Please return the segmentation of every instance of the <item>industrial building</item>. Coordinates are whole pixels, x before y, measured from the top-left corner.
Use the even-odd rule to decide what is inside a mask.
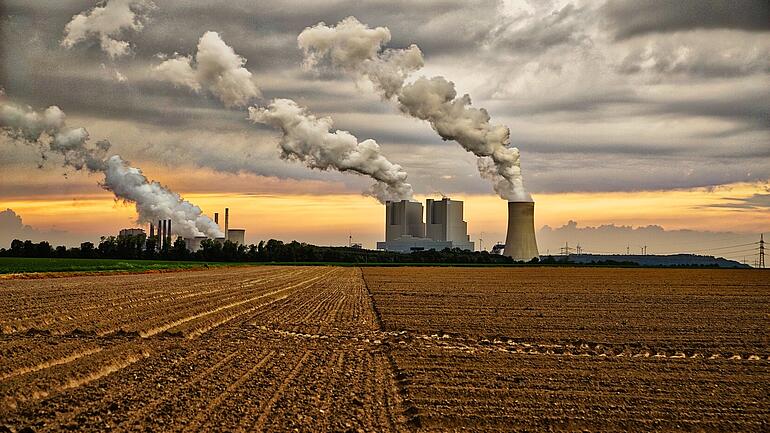
[[[385,242],[377,242],[377,249],[382,250],[408,253],[414,251],[429,250],[433,249],[438,251],[448,248],[457,248],[474,251],[474,243],[470,241],[467,231],[467,224],[463,219],[463,202],[452,200],[446,197],[440,200],[426,199],[427,223],[423,223],[423,207],[422,203],[405,200],[398,202],[386,202],[385,233]]]
[[[539,256],[534,227],[534,202],[508,202],[508,222],[506,240],[503,254],[517,261],[529,261]]]
[[[119,230],[119,236],[121,237],[134,236],[145,235],[146,233],[144,229],[140,228],[128,228],[124,229]]]
[[[432,239],[438,242],[450,242],[453,248],[459,248],[465,250],[474,250],[474,244],[470,241],[470,237],[467,233],[467,222],[463,220],[463,201],[454,201],[448,198],[443,198],[439,201],[428,199],[426,201],[426,238]]]
[[[386,217],[385,238],[386,242],[393,241],[401,237],[410,237],[421,238],[425,237],[425,225],[423,222],[423,207],[421,203],[407,200],[403,200],[399,202],[386,201]]]
[[[157,227],[150,223],[149,228],[149,235],[148,240],[153,239],[156,241],[155,248],[160,251],[165,247],[170,248],[173,243],[171,233],[172,221],[170,218],[165,220],[158,220]]]
[[[227,229],[227,237],[226,239],[234,243],[243,245],[245,237],[245,229]]]
[[[245,245],[245,229],[233,229],[229,228],[229,223],[230,217],[229,212],[229,208],[225,208],[224,221],[224,229],[222,230],[225,236],[216,238],[213,240],[223,243],[228,240],[236,244]],[[202,240],[209,239],[205,236],[197,236],[193,238],[184,238],[185,244],[188,250],[192,252],[198,251],[201,247]],[[219,225],[219,213],[214,213],[214,220],[215,224]]]

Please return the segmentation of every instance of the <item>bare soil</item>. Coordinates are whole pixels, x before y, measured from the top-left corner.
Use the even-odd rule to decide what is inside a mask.
[[[40,431],[496,431],[770,431],[770,284],[766,272],[718,270],[658,270],[559,268],[350,268],[277,266],[166,273],[0,281],[0,431]]]

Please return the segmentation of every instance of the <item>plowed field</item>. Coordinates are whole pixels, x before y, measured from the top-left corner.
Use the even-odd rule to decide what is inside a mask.
[[[715,270],[655,270],[564,268],[392,268],[257,267],[174,273],[0,281],[0,432],[30,427],[36,431],[327,431],[591,431],[664,430],[707,431],[770,431],[770,283],[767,272]]]

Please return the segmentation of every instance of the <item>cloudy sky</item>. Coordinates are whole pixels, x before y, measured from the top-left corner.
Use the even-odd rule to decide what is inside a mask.
[[[8,101],[40,110],[55,104],[65,112],[68,125],[85,127],[93,139],[109,139],[113,151],[211,214],[229,204],[236,224],[247,228],[247,240],[276,237],[328,244],[344,244],[349,234],[371,247],[382,235],[382,209],[376,200],[361,195],[372,181],[361,175],[307,169],[302,163],[281,159],[278,133],[268,125],[253,125],[243,107],[226,106],[215,90],[164,81],[155,68],[165,60],[193,55],[204,32],[213,31],[243,59],[260,94],[251,105],[265,106],[272,98],[290,98],[362,140],[375,139],[388,159],[402,166],[419,199],[440,192],[464,200],[472,237],[498,241],[504,236],[505,204],[477,171],[475,157],[453,142],[442,141],[426,122],[404,117],[393,102],[383,101],[369,83],[332,71],[306,70],[296,37],[307,27],[323,22],[332,25],[351,15],[371,27],[388,27],[392,36],[388,48],[420,47],[426,66],[409,78],[440,75],[455,83],[459,92],[470,94],[474,107],[486,107],[494,123],[510,127],[512,144],[520,149],[525,185],[537,203],[537,225],[559,227],[574,219],[581,225],[614,224],[743,233],[770,232],[770,4],[766,0],[592,1],[445,0],[405,1],[207,1],[125,1],[134,15],[122,29],[108,34],[72,18],[105,3],[86,0],[5,0],[0,7],[0,84]],[[39,148],[7,138],[0,139],[0,209],[11,208],[36,230],[90,237],[131,224],[137,214],[98,186],[100,177],[64,168],[54,155],[41,162]],[[311,220],[295,231],[287,224],[298,218]]]

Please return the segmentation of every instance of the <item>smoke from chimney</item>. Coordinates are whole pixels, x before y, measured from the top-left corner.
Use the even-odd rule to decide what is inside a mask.
[[[141,30],[149,12],[156,6],[149,0],[112,0],[76,15],[66,24],[64,31],[64,37],[60,44],[65,48],[70,48],[84,40],[93,39],[98,40],[102,50],[112,58],[128,55],[131,51],[129,42],[115,39],[128,29],[135,31]]]
[[[281,129],[283,133],[280,143],[283,159],[302,161],[308,168],[324,170],[334,169],[342,172],[351,171],[373,178],[376,182],[366,194],[376,198],[381,202],[411,199],[413,194],[412,186],[407,181],[407,174],[401,166],[393,163],[383,156],[376,141],[369,139],[359,142],[357,138],[348,131],[338,130],[332,132],[333,122],[329,117],[318,118],[292,100],[286,99],[275,99],[265,108],[249,107],[249,117],[253,122],[272,125]]]
[[[478,168],[482,177],[491,180],[496,191],[501,198],[511,201],[531,201],[531,196],[524,190],[518,149],[510,146],[510,131],[506,126],[490,124],[490,116],[485,109],[471,107],[471,99],[469,95],[458,96],[454,84],[440,76],[430,78],[420,77],[411,83],[405,84],[408,75],[424,66],[422,54],[417,46],[413,45],[406,49],[382,49],[391,39],[390,31],[385,27],[370,28],[353,17],[347,17],[334,26],[328,26],[322,22],[315,26],[306,28],[298,37],[298,44],[305,54],[305,68],[319,68],[325,64],[371,82],[384,99],[396,99],[400,110],[409,116],[427,121],[443,140],[455,140],[465,149],[478,157]]]
[[[154,74],[159,79],[188,87],[196,92],[207,89],[224,103],[226,107],[245,106],[251,100],[260,96],[260,92],[254,81],[251,73],[244,66],[247,60],[237,54],[234,50],[223,41],[217,32],[207,31],[200,39],[198,44],[194,62],[192,57],[179,56],[166,60],[154,68]]]
[[[65,128],[64,113],[56,106],[48,107],[41,115],[33,110],[2,101],[0,105],[0,128],[4,134],[12,139],[38,144],[44,156],[49,152],[55,152],[64,156],[64,165],[79,170],[85,169],[91,172],[104,174],[104,181],[99,185],[115,194],[117,199],[135,204],[138,215],[138,223],[148,223],[157,219],[173,219],[178,229],[178,233],[185,237],[205,235],[211,237],[221,236],[221,231],[199,208],[158,183],[147,179],[138,168],[132,167],[118,155],[104,158],[111,145],[106,140],[97,142],[94,146],[90,146],[88,132],[82,128]]]
[[[378,182],[365,194],[376,197],[379,201],[409,199],[412,195],[412,188],[406,181],[406,172],[399,166],[388,161],[380,152],[379,145],[373,140],[366,140],[360,143],[347,131],[331,131],[332,123],[330,118],[317,118],[290,99],[275,99],[266,107],[249,107],[249,118],[255,123],[267,124],[281,128],[284,134],[280,143],[283,159],[303,161],[310,169],[351,171],[374,178]],[[195,58],[178,56],[164,61],[154,69],[154,76],[159,79],[186,86],[197,92],[204,88],[220,98],[226,106],[241,106],[261,95],[250,73],[244,66],[247,60],[240,56],[214,32],[206,32],[200,39]]]

